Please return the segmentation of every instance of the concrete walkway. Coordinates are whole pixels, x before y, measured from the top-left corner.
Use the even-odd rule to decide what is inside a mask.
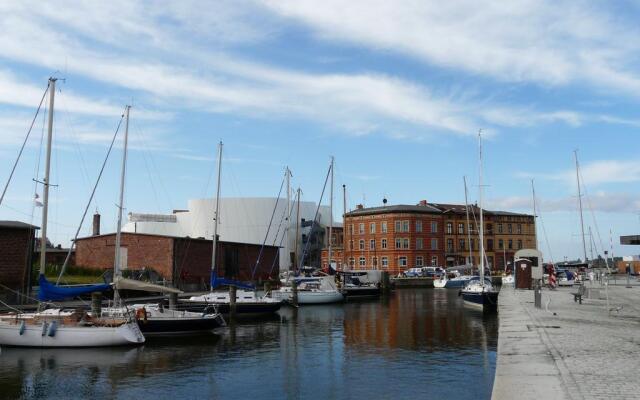
[[[562,288],[554,291],[544,290],[542,299],[543,309],[534,308],[534,291],[503,287],[499,299],[499,317],[500,323],[497,362],[492,399],[640,399],[640,286],[636,283],[629,289],[620,281],[618,285],[609,285],[609,307],[606,300],[604,288],[596,284],[593,288],[601,288],[599,298],[584,298],[582,304],[575,303],[571,294],[578,289]]]

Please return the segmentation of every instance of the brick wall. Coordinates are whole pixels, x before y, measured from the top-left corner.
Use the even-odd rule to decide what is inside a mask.
[[[27,288],[32,258],[32,254],[34,239],[34,230],[30,229],[0,228],[0,283],[16,291],[24,292]],[[4,298],[14,300],[15,296],[4,293]]]

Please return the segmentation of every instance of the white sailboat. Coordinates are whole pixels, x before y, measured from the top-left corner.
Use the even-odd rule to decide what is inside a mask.
[[[128,345],[144,343],[145,339],[134,319],[130,318],[95,318],[81,310],[69,311],[57,308],[31,313],[25,313],[18,311],[0,315],[0,346],[47,347],[87,347]],[[47,220],[50,177],[49,179],[52,141],[54,100],[56,78],[50,78],[48,88],[50,97],[49,102],[48,127],[43,196],[41,243],[40,275],[41,291],[52,286],[56,288],[45,280],[45,267]]]
[[[462,296],[465,304],[482,309],[484,311],[495,311],[497,308],[499,291],[492,285],[491,281],[485,278],[485,273],[484,269],[485,263],[483,211],[483,197],[482,164],[482,142],[480,131],[478,135],[479,141],[479,205],[480,223],[479,227],[480,243],[480,256],[479,279],[470,281],[460,293]]]
[[[223,278],[219,278],[216,263],[218,219],[219,213],[220,186],[222,159],[222,151],[223,143],[220,142],[218,148],[218,167],[217,184],[214,217],[214,225],[212,253],[211,278],[211,288],[210,292],[202,295],[192,296],[189,299],[181,300],[182,306],[192,311],[200,311],[211,306],[216,306],[221,314],[229,314],[231,311],[231,296],[229,292],[219,291],[214,291],[215,286],[226,284],[242,288],[235,290],[235,303],[237,316],[248,316],[272,314],[279,310],[283,301],[265,296],[258,296],[254,290],[249,290],[249,285],[244,284]]]

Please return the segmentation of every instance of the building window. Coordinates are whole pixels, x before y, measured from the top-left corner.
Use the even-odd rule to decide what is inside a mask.
[[[446,233],[448,234],[452,234],[453,232],[453,223],[451,222],[447,222],[446,227]]]
[[[436,266],[438,266],[438,257],[436,256],[432,256],[431,261],[431,265],[435,267]]]
[[[497,229],[499,234],[502,234],[503,232],[503,225],[504,224],[501,223],[497,224]]]
[[[359,266],[362,267],[366,266],[366,261],[365,257],[360,257],[359,260]]]
[[[509,239],[511,240],[508,240],[508,249],[511,249],[509,250],[513,249],[513,240]]]
[[[381,258],[381,264],[383,268],[388,268],[388,257],[385,256]]]
[[[365,240],[361,239],[359,241],[359,250],[365,250],[365,246],[364,241]]]
[[[473,234],[474,232],[474,227],[473,223],[469,223],[468,226],[468,232],[469,234]]]
[[[469,247],[470,245],[470,250],[474,250],[475,248],[475,239],[471,238],[470,240]]]
[[[402,221],[398,220],[396,220],[395,223],[395,232],[402,232]]]
[[[381,242],[381,248],[383,249],[387,249],[387,239],[382,239]]]
[[[422,221],[420,220],[416,220],[415,232],[422,232]]]
[[[407,220],[403,221],[403,232],[407,232],[411,231],[409,229],[409,222],[410,221]]]
[[[376,242],[375,239],[371,239],[370,241],[369,248],[371,250],[375,250],[376,245],[375,247]]]
[[[432,238],[431,241],[431,250],[437,250],[438,248],[438,239],[436,238]]]
[[[370,225],[370,232],[371,234],[375,234],[376,232],[376,224],[375,222],[371,222]]]
[[[410,248],[409,245],[409,240],[408,238],[404,238],[403,241],[403,247],[404,249],[408,249]]]
[[[493,251],[494,242],[493,239],[487,239],[487,251]]]
[[[349,259],[349,264],[352,268],[355,264],[355,258],[351,257]]]
[[[371,262],[372,260],[372,265],[374,269],[377,269],[378,261],[376,256],[374,256],[373,258],[372,256]]]
[[[500,250],[504,249],[504,241],[501,239],[499,239],[498,243],[498,247]]]
[[[423,256],[417,256],[416,259],[416,266],[418,267],[422,267],[424,264]]]
[[[365,224],[363,223],[359,223],[359,234],[364,234]]]
[[[517,234],[522,234],[522,226],[523,225],[519,224],[517,226]]]
[[[350,224],[350,234],[353,235],[354,231],[354,225],[352,224]]]
[[[395,248],[397,249],[401,249],[402,247],[402,239],[400,238],[396,238],[395,241]]]
[[[493,233],[493,225],[491,224],[487,224],[487,233],[490,235],[494,234]]]
[[[523,247],[522,248],[523,243],[522,240],[518,240],[517,244],[518,248],[518,249],[522,249]]]
[[[465,251],[465,240],[463,239],[459,239],[459,250],[463,251],[464,249]]]
[[[423,249],[423,239],[421,238],[417,238],[416,241],[416,249],[419,250]]]
[[[453,239],[447,239],[447,252],[452,253],[454,252],[454,244]]]
[[[438,229],[438,223],[436,221],[432,221],[431,224],[431,233],[437,233]]]
[[[509,235],[510,234],[514,233],[512,231],[512,224],[508,224],[507,227]]]
[[[385,221],[381,222],[381,233],[387,233],[387,223],[388,222]]]
[[[464,225],[463,223],[459,223],[458,226],[458,234],[463,234],[465,233],[464,229]]]
[[[402,256],[398,258],[398,266],[401,267],[406,267],[407,265],[407,258],[406,256]]]

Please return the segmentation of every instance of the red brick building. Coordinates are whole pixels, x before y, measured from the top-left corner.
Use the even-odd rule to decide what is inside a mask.
[[[35,239],[35,231],[40,228],[32,225],[16,221],[0,221],[0,285],[0,298],[11,303],[22,302],[23,298],[14,292],[28,294],[31,283],[31,267],[34,261],[33,254]]]
[[[150,268],[156,271],[163,278],[182,288],[205,288],[209,281],[212,261],[212,240],[123,232],[121,237],[122,257],[121,264],[123,269],[137,269]],[[251,281],[253,269],[256,268],[254,281],[267,279],[271,276],[277,276],[279,247],[265,246],[260,257],[257,268],[256,263],[262,245],[218,241],[216,260],[218,276],[236,279],[242,281]],[[115,252],[115,233],[82,238],[78,239],[76,245],[76,264],[83,267],[105,269],[113,269]]]

